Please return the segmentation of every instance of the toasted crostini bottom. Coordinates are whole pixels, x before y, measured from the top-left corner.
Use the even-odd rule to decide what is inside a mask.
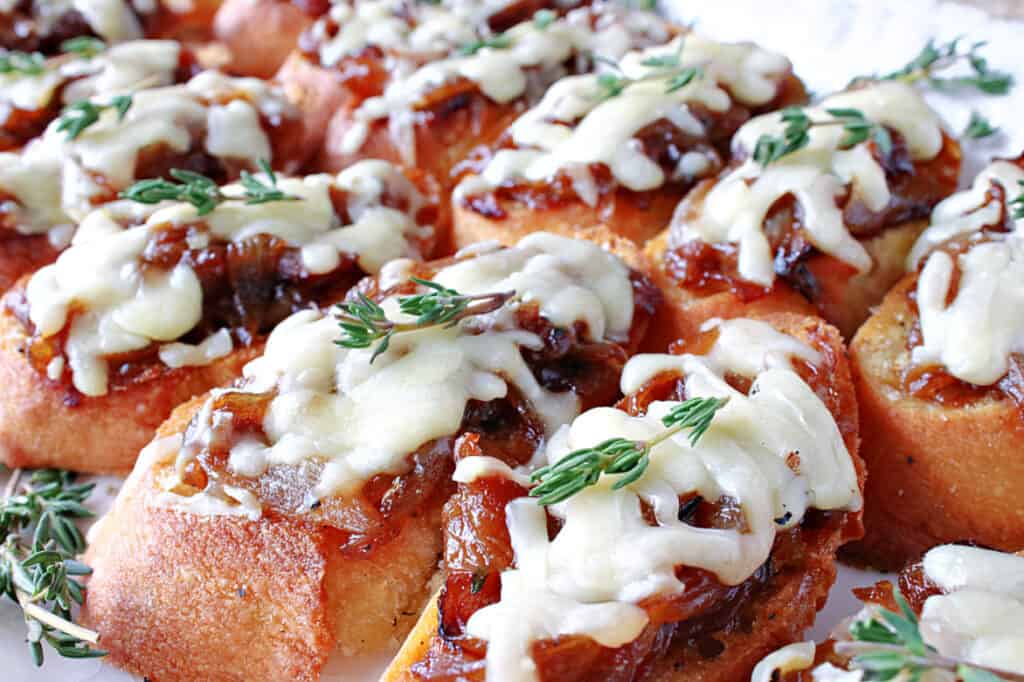
[[[202,367],[169,368],[159,363],[139,377],[114,386],[105,396],[85,397],[69,385],[49,380],[31,365],[25,353],[28,337],[23,326],[7,308],[0,311],[0,383],[5,389],[0,405],[0,461],[11,467],[45,468],[52,467],[90,473],[125,473],[130,471],[140,450],[152,437],[153,431],[180,404],[216,386],[226,384],[241,374],[242,366],[259,354],[262,344],[235,350],[227,356]]]
[[[665,293],[670,305],[671,317],[659,327],[669,336],[649,338],[649,344],[664,344],[675,338],[692,334],[698,326],[713,317],[728,318],[777,312],[794,312],[819,315],[838,328],[844,339],[850,339],[885,293],[905,272],[906,257],[916,239],[927,225],[927,221],[910,221],[884,231],[862,242],[875,264],[870,272],[861,273],[827,255],[815,254],[805,260],[799,287],[778,279],[770,289],[762,290],[750,284],[750,291],[737,291],[725,283],[714,281],[711,286],[691,287],[681,282],[673,263],[673,254],[668,248],[668,230],[646,244],[645,251],[649,260],[657,265],[651,276]]]
[[[887,295],[876,313],[860,328],[851,345],[853,372],[860,407],[863,457],[871,473],[865,495],[866,538],[846,549],[848,558],[886,570],[897,570],[920,557],[928,548],[947,542],[969,541],[1010,552],[1024,546],[1024,513],[1019,494],[1024,478],[1024,422],[1021,411],[1010,399],[986,395],[961,406],[916,399],[902,388],[903,373],[910,364],[910,336],[917,318],[908,296],[916,285],[917,276],[908,276]]]
[[[34,235],[6,234],[0,233],[0,296],[10,288],[23,276],[55,260],[58,252],[51,243],[47,235]]]
[[[316,17],[301,8],[299,4],[285,0],[224,0],[213,21],[214,38],[226,46],[231,56],[226,70],[239,75],[269,78],[278,70],[295,47],[302,32],[312,24]]]
[[[151,450],[142,456],[109,515],[98,523],[85,558],[92,569],[82,620],[97,631],[112,663],[132,672],[159,680],[262,681],[319,679],[319,670],[333,650],[346,656],[385,650],[398,645],[423,602],[440,553],[440,501],[407,517],[396,537],[363,556],[343,554],[330,530],[307,521],[267,514],[255,522],[244,517],[199,515],[161,506],[160,471],[173,467],[181,433],[205,400],[205,395],[179,407],[159,430]]]
[[[454,235],[456,247],[460,248],[478,241],[491,240],[513,243],[525,235],[540,229],[571,237],[580,227],[600,223],[606,225],[612,233],[622,236],[642,245],[663,230],[668,223],[680,196],[677,192],[661,191],[639,193],[620,188],[599,201],[598,205],[590,206],[577,199],[549,206],[534,206],[527,200],[494,200],[494,193],[479,197],[457,198],[453,200]],[[474,204],[476,208],[467,207],[466,202]]]
[[[663,655],[643,662],[641,678],[616,677],[614,672],[603,668],[600,679],[641,679],[645,682],[734,682],[748,678],[758,661],[773,650],[799,639],[824,604],[836,574],[835,555],[840,546],[862,534],[859,511],[815,515],[806,519],[801,529],[790,536],[777,538],[775,550],[762,570],[764,579],[753,589],[756,596],[747,603],[727,610],[726,618],[718,617],[675,636]],[[857,455],[858,441],[857,410],[853,386],[842,340],[836,329],[813,316],[774,313],[757,318],[817,349],[824,355],[823,363],[812,373],[815,390],[832,412],[855,465],[859,487],[864,488],[864,465]],[[444,652],[431,664],[424,664],[433,653],[450,651],[440,646],[438,595],[433,596],[380,682],[415,682],[483,678],[482,668],[467,675],[444,674]],[[589,674],[586,660],[580,660],[578,670],[570,663],[555,676],[542,673],[540,679],[574,680],[580,682],[599,679]],[[690,338],[692,344],[699,347],[705,340]]]

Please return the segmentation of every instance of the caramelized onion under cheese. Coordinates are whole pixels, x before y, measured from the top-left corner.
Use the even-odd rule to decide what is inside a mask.
[[[894,148],[888,155],[882,154],[873,140],[867,143],[872,155],[884,169],[891,196],[889,203],[880,211],[872,211],[851,193],[836,198],[836,204],[843,212],[844,224],[854,237],[863,241],[903,222],[928,216],[936,203],[956,190],[959,165],[959,153],[955,142],[945,134],[943,147],[934,159],[913,163],[905,141],[898,132],[890,130]],[[788,194],[775,203],[767,215],[764,227],[775,261],[774,268],[777,276],[813,302],[818,298],[819,290],[817,268],[840,266],[852,276],[856,270],[844,263],[828,258],[828,265],[816,265],[814,256],[821,255],[806,236],[802,226],[804,218],[801,206]],[[738,271],[738,248],[733,244],[708,244],[694,239],[666,253],[666,268],[681,287],[707,295],[728,291],[747,302],[766,296],[772,289],[743,280]],[[715,185],[715,179],[708,179],[694,189],[691,213],[681,219],[700,221],[701,200]]]
[[[829,544],[836,535],[847,540],[859,535],[860,527],[848,513],[810,510],[801,525],[777,535],[769,560],[744,582],[735,586],[724,586],[711,572],[687,567],[677,567],[677,575],[686,587],[680,594],[651,597],[641,603],[651,621],[638,638],[619,648],[604,647],[584,636],[565,636],[533,643],[532,654],[543,682],[595,680],[630,682],[644,679],[658,659],[672,651],[683,659],[711,659],[723,654],[732,635],[750,630],[759,600],[796,572],[821,569],[829,560],[828,552],[814,551]],[[514,562],[505,516],[506,503],[527,493],[525,488],[501,476],[488,476],[460,486],[445,508],[447,578],[439,599],[439,636],[433,639],[424,657],[410,668],[412,677],[433,682],[482,681],[485,675],[486,644],[465,635],[465,625],[474,612],[501,599],[501,572]],[[702,528],[736,528],[741,516],[735,502],[727,498],[710,502],[693,495],[680,500],[680,519]],[[850,414],[828,379],[830,369],[838,360],[829,345],[811,342],[825,357],[820,368],[796,361],[796,371],[815,391],[834,415]],[[638,392],[621,400],[616,407],[634,415],[642,414],[654,400],[685,400],[684,381],[674,374],[660,374]],[[712,329],[672,352],[699,352],[713,345],[718,332]],[[855,432],[856,426],[850,418],[836,417],[844,437]],[[749,387],[749,380],[730,376],[729,381],[742,391]],[[549,536],[554,537],[559,530],[557,518],[549,516]],[[461,455],[491,454],[488,450],[472,447]]]

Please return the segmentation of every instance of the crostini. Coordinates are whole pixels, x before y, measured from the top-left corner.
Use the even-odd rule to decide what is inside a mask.
[[[851,550],[853,556],[886,569],[897,569],[940,542],[971,541],[1006,551],[1024,547],[1024,508],[1019,497],[1024,474],[1024,383],[1024,295],[1020,286],[1024,278],[1024,216],[1021,211],[1024,176],[1022,161],[995,161],[979,174],[971,187],[940,203],[905,263],[909,271],[855,336],[851,349],[864,433],[863,455],[871,471],[884,472],[871,478],[866,495],[867,536]]]
[[[37,136],[56,118],[64,106],[102,95],[113,95],[146,87],[159,87],[187,81],[199,71],[192,54],[175,41],[152,40],[148,41],[132,41],[108,47],[89,43],[78,45],[60,55],[40,62],[37,68],[26,70],[11,69],[0,74],[0,152],[18,149]]]
[[[803,101],[804,92],[785,57],[749,44],[723,44],[689,32],[660,45],[630,52],[617,62],[602,61],[589,73],[563,78],[549,88],[540,103],[519,117],[495,144],[479,147],[459,168],[461,179],[453,196],[457,245],[493,238],[515,240],[538,224],[570,234],[577,226],[600,222],[641,244],[665,228],[679,199],[700,179],[721,169],[733,132],[752,114]]]
[[[136,40],[145,37],[184,40],[200,40],[209,36],[211,20],[221,0],[152,0],[145,2],[125,0],[13,0],[5,3],[0,11],[0,46],[10,51],[3,56],[34,60],[38,56],[59,54],[70,39],[91,38],[110,43]]]
[[[489,22],[425,20],[400,43],[376,52],[364,50],[354,58],[342,59],[331,73],[348,73],[352,60],[367,66],[357,74],[361,81],[345,84],[351,94],[330,121],[320,163],[328,170],[367,155],[419,166],[446,182],[457,164],[477,145],[493,143],[512,121],[540,98],[547,86],[564,75],[589,71],[597,59],[617,59],[628,50],[664,42],[674,30],[665,20],[650,12],[634,10],[612,3],[595,3],[560,16],[549,8],[497,32]],[[386,69],[388,55],[395,51],[414,57],[408,69]],[[331,44],[321,45],[320,59]],[[599,222],[593,220],[576,225],[581,227]]]
[[[813,642],[794,643],[772,654],[758,665],[751,682],[838,682],[877,679],[907,680],[916,679],[943,682],[1019,682],[1024,676],[1024,556],[961,545],[943,545],[930,550],[920,563],[908,567],[899,576],[898,587],[889,582],[853,591],[866,603],[860,613],[843,623],[830,640],[816,647]]]
[[[218,188],[200,176],[188,176],[188,193],[209,196],[209,203],[184,201],[158,203],[143,190],[93,212],[80,225],[70,247],[54,262],[26,278],[6,295],[0,318],[0,376],[6,392],[0,403],[0,458],[10,466],[51,467],[90,472],[127,472],[157,425],[180,403],[239,376],[242,366],[259,352],[266,334],[285,317],[322,299],[337,300],[366,273],[374,273],[389,259],[433,257],[437,243],[447,241],[433,230],[437,198],[431,187],[419,187],[387,162],[367,160],[333,176],[325,174],[294,178],[246,174],[241,184]]]
[[[0,273],[8,277],[27,272],[13,256],[24,250],[11,243],[29,237],[50,256],[67,244],[76,222],[82,220],[94,207],[111,201],[137,180],[164,177],[174,168],[201,173],[220,184],[238,179],[242,170],[255,171],[260,160],[269,161],[275,170],[295,173],[314,152],[323,133],[309,126],[280,88],[266,81],[230,78],[214,71],[203,71],[184,84],[106,94],[70,105],[43,133],[18,152],[0,152]],[[0,289],[6,289],[13,280],[0,281]]]
[[[332,0],[225,0],[217,11],[213,23],[213,37],[226,47],[230,55],[227,68],[234,74],[263,78],[272,77],[299,43],[299,37],[319,18],[331,10]]]
[[[734,163],[716,177],[701,182],[677,207],[669,230],[651,245],[652,256],[661,263],[659,278],[674,302],[670,308],[698,323],[703,316],[720,316],[727,310],[755,304],[763,308],[788,308],[801,294],[848,339],[903,272],[903,262],[933,206],[956,189],[960,163],[959,145],[944,133],[938,117],[910,85],[884,80],[830,96],[814,107],[788,109],[753,119],[740,129],[733,142]]]
[[[690,680],[732,682],[744,679],[766,653],[799,637],[811,623],[835,578],[835,549],[859,533],[863,469],[857,454],[856,406],[842,342],[837,331],[813,316],[782,315],[717,322],[673,354],[637,355],[625,365],[621,388],[627,395],[617,406],[589,410],[555,434],[532,477],[486,446],[463,443],[454,476],[460,488],[446,507],[445,581],[437,599],[431,602],[383,679],[387,682],[422,680],[486,680],[490,682]]]
[[[82,618],[98,632],[113,664],[158,680],[316,680],[329,654],[348,656],[396,647],[423,603],[442,548],[441,507],[450,492],[454,450],[474,444],[517,464],[528,462],[542,441],[586,407],[615,401],[621,368],[655,313],[658,292],[619,259],[590,242],[537,233],[510,249],[480,249],[427,265],[401,259],[384,267],[379,278],[366,280],[334,315],[310,310],[297,313],[273,330],[263,355],[246,366],[244,381],[180,407],[159,432],[92,538],[85,560],[93,568]]]

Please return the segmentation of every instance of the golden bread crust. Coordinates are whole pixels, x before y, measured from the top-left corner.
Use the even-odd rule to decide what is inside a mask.
[[[231,56],[228,68],[231,72],[239,75],[269,78],[280,68],[297,43],[301,33],[313,23],[313,19],[294,3],[277,0],[224,0],[213,21],[214,37],[226,46]]]
[[[231,516],[201,516],[160,505],[160,471],[173,466],[173,453],[170,462],[141,458],[109,515],[100,521],[85,558],[92,568],[82,620],[101,634],[101,646],[110,651],[111,662],[134,673],[163,681],[209,680],[213,681],[316,680],[325,661],[336,650],[343,655],[373,652],[395,647],[412,623],[402,614],[417,611],[426,595],[440,552],[440,502],[405,521],[397,537],[365,556],[344,556],[330,532],[307,521],[266,514],[257,521]],[[160,429],[157,436],[177,438],[205,401],[202,396],[180,407]]]
[[[501,219],[492,218],[466,207],[458,200],[453,200],[454,232],[456,249],[479,241],[494,240],[511,243],[543,226],[543,230],[571,237],[579,228],[600,223],[605,225],[614,233],[642,245],[661,231],[668,223],[681,196],[677,193],[635,193],[620,188],[593,208],[578,199],[548,208],[530,206],[521,202],[497,200],[506,215]]]
[[[52,467],[92,473],[125,473],[130,471],[140,450],[152,437],[153,431],[179,404],[216,386],[226,384],[241,374],[242,366],[261,352],[262,344],[236,350],[227,356],[203,367],[166,368],[152,377],[121,387],[114,387],[104,396],[88,397],[69,390],[39,373],[28,361],[23,351],[28,338],[22,325],[7,309],[0,312],[0,383],[5,389],[0,404],[0,460],[10,467],[45,468]]]
[[[674,641],[666,654],[655,661],[645,682],[735,682],[749,678],[753,668],[763,657],[780,647],[798,640],[813,622],[817,611],[823,607],[836,575],[835,555],[839,547],[861,531],[858,513],[854,513],[849,525],[839,527],[820,543],[807,549],[798,568],[773,571],[765,592],[759,592],[744,626],[713,633],[719,652],[709,657],[701,654],[691,641]],[[827,350],[823,374],[829,377],[830,389],[839,413],[837,420],[858,474],[859,485],[863,491],[865,480],[865,465],[859,456],[858,415],[851,373],[842,339],[837,330],[818,318],[799,314],[782,313],[758,316],[783,332]],[[411,672],[411,667],[425,657],[433,639],[438,636],[438,600],[434,594],[395,658],[381,678],[381,682],[415,682],[420,679]]]
[[[0,296],[17,282],[22,276],[54,261],[58,257],[58,252],[51,244],[47,235],[24,235],[16,234],[10,235],[0,234]]]
[[[1019,502],[1024,476],[1024,423],[1011,400],[986,399],[960,408],[912,398],[900,389],[900,375],[909,362],[908,336],[916,318],[907,295],[916,285],[916,275],[908,275],[888,294],[876,313],[861,327],[851,345],[851,357],[861,414],[864,458],[871,472],[866,493],[866,537],[845,552],[853,560],[887,570],[898,570],[937,544],[960,541],[972,541],[1004,551],[1015,551],[1024,545],[1024,508]]]

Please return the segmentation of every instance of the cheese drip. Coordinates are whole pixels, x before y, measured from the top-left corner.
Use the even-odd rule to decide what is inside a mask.
[[[357,151],[365,141],[370,126],[374,121],[390,117],[394,121],[412,121],[412,112],[428,93],[448,83],[464,79],[475,83],[482,94],[497,103],[508,103],[565,75],[564,64],[571,59],[589,59],[595,54],[608,59],[619,59],[627,50],[653,42],[663,42],[668,36],[667,25],[655,15],[604,4],[576,10],[546,26],[532,19],[519,24],[501,34],[507,44],[483,47],[471,55],[457,56],[431,61],[408,74],[395,77],[380,96],[367,99],[354,113],[354,124],[346,134],[343,145],[349,153]],[[413,146],[401,145],[404,151],[413,150]],[[471,37],[462,44],[470,44],[476,39]],[[406,163],[414,163],[416,158],[406,158]]]
[[[696,240],[712,243],[734,243],[738,245],[738,272],[745,280],[768,287],[775,281],[774,257],[764,225],[771,209],[783,198],[791,195],[800,206],[802,231],[816,248],[866,273],[874,266],[868,252],[847,229],[837,199],[849,192],[873,212],[883,210],[892,198],[884,170],[870,152],[866,142],[845,150],[838,149],[845,134],[841,126],[812,126],[808,145],[764,168],[751,157],[760,136],[780,136],[786,125],[778,112],[758,116],[741,127],[733,140],[734,154],[747,160],[722,176],[701,200],[695,219],[691,200],[683,199],[673,221],[670,244],[674,246]],[[901,134],[914,161],[934,159],[944,145],[939,119],[913,87],[899,82],[881,82],[828,97],[818,106],[805,109],[812,121],[830,120],[826,109],[858,109],[869,119]]]
[[[578,400],[572,392],[553,393],[540,386],[522,355],[523,349],[540,349],[541,338],[520,328],[514,313],[469,318],[452,327],[434,327],[394,335],[387,350],[370,363],[375,349],[347,349],[334,344],[340,335],[336,318],[313,311],[301,311],[281,323],[270,336],[264,355],[246,366],[241,391],[256,393],[276,392],[263,421],[266,442],[247,440],[232,447],[228,466],[238,474],[255,478],[274,465],[294,465],[311,460],[324,464],[314,495],[317,499],[350,493],[378,473],[402,474],[408,467],[407,455],[424,443],[458,432],[468,400],[490,401],[505,397],[513,385],[543,420],[549,434],[578,414]],[[553,324],[587,323],[589,341],[620,337],[628,333],[633,302],[627,267],[594,244],[548,235],[533,235],[515,247],[473,257],[441,270],[433,279],[446,285],[466,285],[462,293],[478,291],[473,285],[518,285],[519,303],[509,303],[510,312],[525,301],[534,302]],[[392,321],[411,321],[400,313],[395,296],[380,303]],[[539,282],[532,275],[543,269],[546,276]],[[575,293],[572,298],[560,295],[569,289]]]
[[[923,607],[920,620],[921,633],[926,642],[937,649],[940,654],[1012,673],[1024,674],[1024,557],[966,546],[947,545],[931,549],[923,560],[925,576],[943,590],[944,594],[928,597]]]
[[[169,226],[188,226],[194,228],[188,239],[190,248],[204,248],[211,240],[239,242],[259,234],[272,235],[302,250],[303,264],[311,274],[328,273],[338,266],[341,254],[355,255],[362,270],[375,273],[387,258],[420,257],[414,240],[433,228],[416,226],[413,216],[421,203],[417,192],[393,166],[379,160],[358,162],[335,177],[325,174],[296,178],[278,178],[279,189],[301,199],[250,205],[240,201],[224,202],[201,219],[192,204],[168,202],[158,207],[145,207],[126,201],[112,203],[89,214],[80,225],[70,248],[63,252],[54,264],[41,268],[26,285],[30,316],[39,336],[50,337],[70,326],[64,346],[74,386],[86,396],[104,395],[108,389],[108,356],[143,349],[154,343],[174,342],[189,332],[202,319],[203,291],[194,269],[182,262],[169,271],[143,268],[142,253],[158,231]],[[231,351],[230,339],[215,338],[196,347],[172,343],[162,347],[159,357],[168,366],[207,364]],[[349,192],[348,209],[352,224],[341,225],[329,195],[333,187]],[[411,210],[409,214],[385,206],[380,203],[387,189],[410,196]],[[221,189],[228,196],[240,196],[244,190],[238,185],[228,185]]]
[[[507,505],[508,524],[517,567],[502,574],[502,600],[473,614],[466,627],[469,635],[487,641],[487,682],[531,682],[538,677],[530,653],[532,642],[562,635],[584,635],[607,647],[619,647],[637,638],[649,620],[639,603],[649,597],[676,593],[685,588],[674,572],[679,565],[710,570],[727,586],[742,583],[768,559],[777,531],[800,524],[807,508],[857,510],[862,503],[855,468],[832,415],[810,387],[788,365],[787,356],[817,358],[817,352],[760,321],[738,320],[719,323],[721,333],[709,356],[668,356],[661,363],[646,355],[631,360],[622,379],[624,392],[672,365],[683,375],[687,396],[730,398],[695,448],[683,432],[653,447],[647,471],[635,482],[619,490],[611,489],[618,476],[602,476],[597,484],[548,509],[564,524],[550,541],[546,513],[533,499],[522,498]],[[633,417],[613,408],[596,408],[585,413],[555,435],[547,449],[547,460],[554,463],[573,450],[593,446],[614,436],[647,441],[664,430],[661,420],[677,402],[654,402],[644,417]],[[694,493],[711,501],[727,496],[741,506],[748,531],[696,528],[678,520],[679,497]],[[753,379],[748,395],[733,389],[724,378],[728,372]],[[640,502],[648,503],[658,522],[648,526]],[[797,468],[786,465],[794,455],[800,460]]]
[[[579,198],[591,205],[597,204],[597,190],[589,168],[590,164],[604,164],[620,184],[632,191],[655,190],[671,179],[690,178],[703,174],[712,164],[712,160],[696,152],[684,155],[672,178],[644,152],[635,136],[647,126],[665,118],[684,133],[700,138],[706,134],[703,123],[691,112],[690,105],[699,104],[714,113],[723,113],[732,106],[731,92],[742,103],[755,105],[770,102],[791,66],[783,56],[746,44],[719,43],[695,34],[687,34],[660,46],[628,53],[619,65],[624,75],[638,80],[613,97],[607,97],[598,73],[563,78],[550,87],[540,103],[519,117],[508,132],[517,149],[499,149],[480,175],[467,177],[455,190],[460,197],[488,191],[509,182],[538,182],[549,180],[561,171],[567,173]],[[682,66],[700,67],[701,74],[684,87],[667,93],[671,70],[651,66],[649,60],[677,55]]]
[[[112,108],[103,111],[99,119],[72,141],[57,129],[60,121],[55,121],[20,153],[0,154],[0,194],[10,194],[14,199],[8,207],[15,217],[19,233],[39,234],[55,226],[80,220],[112,191],[126,188],[136,180],[136,164],[143,149],[163,146],[171,153],[183,153],[198,147],[213,156],[255,167],[259,159],[272,160],[272,146],[261,122],[261,115],[269,120],[293,115],[293,109],[279,89],[259,79],[230,78],[212,70],[195,75],[187,84],[136,91],[132,95],[132,104],[122,120]],[[110,96],[94,97],[98,103],[106,104]]]
[[[986,226],[1002,229],[1004,215],[1012,215],[1012,207],[1007,203],[1019,194],[1024,171],[1010,162],[996,161],[982,171],[969,189],[953,195],[935,207],[929,227],[918,240],[908,257],[908,268],[913,269],[924,261],[917,283],[917,303],[923,343],[912,350],[912,362],[923,364],[939,364],[958,379],[978,385],[990,385],[997,382],[1008,372],[1010,355],[1024,351],[1024,219],[1010,219],[1012,232],[985,231]],[[967,251],[956,256],[934,249],[948,240],[958,238],[974,242]],[[957,269],[960,274],[954,299],[946,305]],[[994,185],[1003,188],[1003,200],[986,195]]]
[[[125,0],[31,0],[31,11],[34,22],[34,32],[42,36],[50,35],[68,12],[78,12],[95,35],[107,42],[120,42],[142,38],[142,27],[136,14],[154,10],[150,3],[142,2],[129,2]],[[0,9],[9,12],[13,10],[16,3],[9,3],[11,7],[4,7],[4,3],[0,3]]]

